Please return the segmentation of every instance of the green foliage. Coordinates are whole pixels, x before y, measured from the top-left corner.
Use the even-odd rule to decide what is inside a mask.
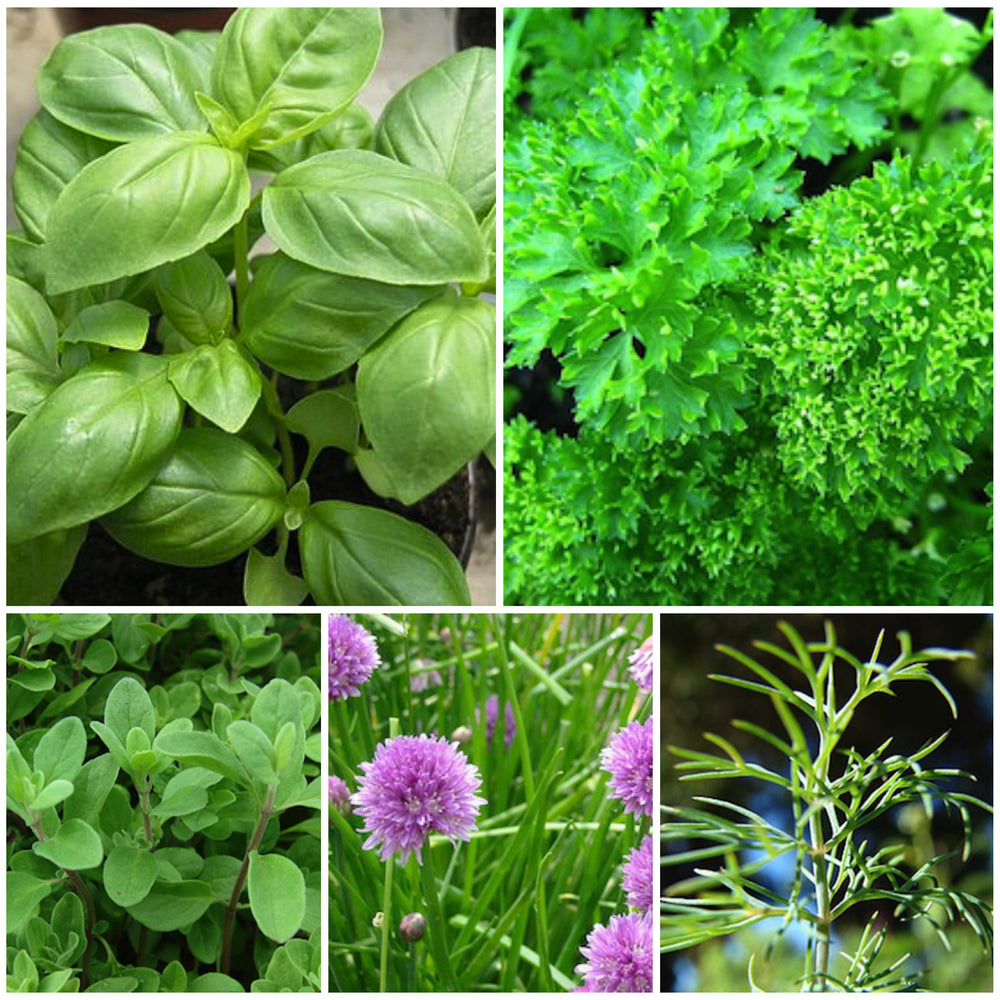
[[[624,814],[620,802],[608,797],[607,774],[600,768],[600,753],[612,734],[632,719],[648,719],[652,698],[640,691],[629,674],[627,659],[650,631],[649,615],[575,615],[473,616],[416,614],[363,622],[375,637],[382,663],[357,697],[331,702],[330,774],[357,792],[362,763],[373,760],[376,746],[396,728],[399,735],[435,734],[462,741],[461,751],[481,773],[483,806],[469,842],[455,845],[433,833],[422,851],[423,864],[381,863],[377,852],[363,849],[362,821],[347,808],[330,808],[330,989],[335,992],[566,992],[579,983],[580,948],[593,926],[624,910],[620,866],[649,830],[647,819]],[[414,912],[426,917],[426,932],[416,943],[399,936],[400,919]],[[487,738],[488,700],[496,697],[496,725]]]
[[[377,123],[356,102],[378,59],[384,37],[378,8],[246,8],[232,15],[221,33],[170,36],[148,26],[119,25],[71,35],[56,46],[39,73],[40,110],[20,138],[12,188],[21,232],[11,234],[8,276],[8,574],[11,604],[55,602],[92,522],[100,519],[124,549],[175,566],[213,566],[246,555],[244,597],[257,604],[291,604],[331,594],[325,575],[333,555],[322,526],[311,532],[310,553],[295,552],[298,528],[324,512],[310,501],[309,476],[329,495],[357,494],[314,466],[327,446],[341,450],[377,496],[411,505],[432,494],[494,441],[495,308],[478,294],[493,287],[495,224],[495,71],[492,50],[472,49],[450,57],[400,88]],[[376,506],[366,507],[364,572],[385,595],[398,586],[410,603],[469,602],[458,562],[430,531],[410,519],[403,537]],[[348,402],[324,413],[329,428],[317,437],[315,418],[304,425],[288,412],[332,391]],[[406,352],[388,348],[405,321],[434,317],[436,335],[410,339]],[[266,231],[279,250],[250,261],[251,248]],[[340,587],[337,600],[363,604],[367,592]],[[357,368],[366,361],[379,372],[361,383]],[[469,311],[476,315],[476,337],[467,339]]]
[[[288,989],[315,991],[319,986],[320,782],[317,759],[320,709],[318,616],[24,614],[8,617],[7,807],[10,830],[7,879],[8,989],[14,991],[271,991],[278,966]],[[52,677],[47,690],[24,679],[44,674]]]
[[[900,106],[884,65],[849,39],[880,39],[892,26],[880,20],[865,29],[827,28],[797,7],[745,12],[684,8],[658,14],[637,55],[596,76],[578,77],[573,115],[524,115],[508,133],[505,162],[505,323],[509,367],[531,366],[550,353],[559,363],[559,387],[570,391],[578,433],[563,439],[515,419],[505,430],[505,584],[508,601],[529,604],[620,600],[625,603],[946,603],[991,592],[988,537],[992,379],[992,129],[982,119],[965,121],[966,138],[946,160],[929,161],[890,126]],[[517,21],[519,51],[530,52],[535,14]],[[829,190],[804,198],[802,177],[819,171]],[[828,553],[837,553],[838,573],[820,578],[811,570]],[[956,64],[964,81],[976,49],[968,42]],[[986,38],[963,21],[958,35]],[[890,157],[863,176],[875,154]]]
[[[781,921],[778,938],[793,926],[807,935],[805,972],[793,981],[805,990],[887,991],[913,988],[920,976],[904,967],[906,955],[888,964],[880,956],[887,937],[886,917],[928,923],[948,947],[948,925],[963,921],[974,931],[986,955],[992,955],[991,906],[979,895],[953,885],[947,865],[958,857],[967,862],[973,844],[971,807],[993,812],[989,805],[957,788],[975,777],[958,769],[933,765],[928,759],[947,740],[948,732],[927,739],[921,747],[889,754],[892,736],[866,755],[851,745],[851,722],[861,705],[874,696],[891,695],[905,682],[921,682],[935,689],[957,719],[954,700],[929,665],[934,660],[960,660],[973,654],[947,649],[913,650],[907,633],[898,634],[900,652],[891,662],[881,663],[883,632],[869,657],[861,659],[840,646],[829,622],[824,640],[807,642],[790,625],[779,624],[790,649],[759,641],[755,647],[791,669],[794,679],[727,645],[717,647],[744,667],[746,674],[712,675],[712,679],[770,699],[780,726],[775,730],[735,718],[731,725],[760,741],[760,751],[745,755],[721,735],[705,734],[722,754],[672,747],[682,781],[710,778],[767,783],[781,797],[780,813],[768,817],[721,797],[695,796],[691,804],[665,807],[661,835],[667,884],[661,899],[661,950],[679,951],[776,917]],[[962,819],[962,851],[936,851],[930,832],[937,804]],[[884,814],[901,810],[900,829],[924,833],[916,851],[901,843],[873,843],[872,822]],[[864,914],[863,931],[850,952],[833,939],[848,914]],[[770,861],[789,858],[793,872],[786,885],[774,888],[757,875]],[[746,973],[754,989],[756,972],[751,959]],[[924,844],[931,848],[929,857],[919,854]]]

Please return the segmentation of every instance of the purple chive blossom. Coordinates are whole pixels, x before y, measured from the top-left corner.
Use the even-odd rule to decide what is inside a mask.
[[[433,831],[454,841],[467,840],[475,829],[479,808],[487,801],[475,794],[481,783],[480,773],[459,750],[456,743],[422,734],[418,736],[400,736],[388,739],[377,746],[374,761],[360,764],[363,775],[359,780],[359,791],[350,798],[365,823],[362,832],[369,833],[364,849],[380,848],[383,862],[399,851],[403,865],[414,852],[421,864],[421,849]]]
[[[487,699],[485,707],[486,721],[486,733],[487,743],[491,745],[499,715],[499,702],[498,695],[492,694]],[[505,703],[504,738],[505,749],[509,750],[516,733],[516,723],[511,703]],[[477,706],[476,711],[476,723],[480,721],[480,714]]]
[[[651,716],[645,723],[634,721],[616,732],[600,755],[601,767],[610,774],[610,796],[621,800],[627,813],[652,815],[653,753],[653,721]]]
[[[595,925],[580,952],[586,960],[573,970],[584,977],[583,987],[573,992],[652,992],[653,954],[652,913],[630,913],[611,916],[608,925]]]
[[[652,677],[655,656],[653,646],[653,637],[649,636],[642,644],[629,658],[629,670],[639,687],[646,692],[652,691]]]
[[[422,693],[433,687],[440,687],[443,683],[442,677],[438,669],[423,669],[432,665],[432,660],[418,660],[414,665],[418,669],[410,674],[410,688],[412,693]]]
[[[623,876],[622,887],[626,894],[629,906],[644,913],[651,913],[653,904],[653,843],[651,835],[647,835],[639,847],[631,851],[623,867]]]
[[[365,628],[343,615],[331,615],[329,621],[329,650],[328,695],[331,701],[346,699],[360,694],[359,685],[366,683],[374,670],[381,662],[374,638]]]
[[[335,776],[328,776],[328,794],[330,805],[342,813],[344,813],[349,810],[349,805],[350,793],[347,785],[343,780]]]

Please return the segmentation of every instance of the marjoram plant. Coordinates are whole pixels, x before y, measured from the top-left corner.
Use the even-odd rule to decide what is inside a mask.
[[[314,992],[320,988],[320,780],[318,763],[321,698],[318,686],[319,620],[263,615],[133,615],[35,615],[8,617],[8,718],[7,749],[8,869],[6,874],[8,991],[25,992]]]
[[[412,80],[390,100],[376,123],[355,100],[375,66],[384,37],[378,8],[242,8],[219,33],[181,32],[176,38],[142,25],[114,26],[71,35],[57,45],[37,80],[42,108],[21,135],[13,181],[14,208],[23,228],[7,237],[8,601],[42,605],[55,599],[94,520],[124,547],[151,560],[190,568],[218,564],[246,553],[244,593],[247,604],[345,603],[468,604],[469,591],[458,560],[436,535],[403,516],[370,505],[313,495],[317,460],[328,447],[346,453],[374,494],[412,506],[486,451],[491,455],[495,431],[495,308],[479,294],[494,287],[495,64],[493,49],[466,49]],[[276,249],[250,258],[250,250],[265,233]]]
[[[898,634],[900,651],[892,662],[880,663],[884,633],[880,633],[870,656],[862,660],[838,645],[834,627],[827,622],[825,639],[807,643],[789,624],[779,624],[791,649],[760,641],[755,646],[798,672],[805,684],[792,685],[752,657],[724,645],[718,648],[744,666],[752,677],[713,675],[713,679],[770,699],[783,734],[740,719],[732,725],[762,742],[761,760],[775,751],[785,764],[773,768],[750,758],[722,736],[709,733],[705,737],[723,751],[721,755],[671,747],[684,781],[708,778],[767,784],[780,795],[786,823],[777,823],[744,805],[722,798],[695,796],[695,805],[663,806],[663,873],[678,867],[684,876],[663,888],[661,902],[661,951],[679,951],[774,918],[780,922],[767,951],[792,927],[806,935],[804,970],[796,985],[803,991],[895,991],[915,988],[921,976],[903,968],[907,955],[888,963],[879,960],[891,919],[929,921],[947,948],[947,925],[963,919],[976,933],[985,952],[992,955],[992,906],[973,894],[947,884],[939,866],[959,855],[967,861],[972,841],[971,806],[992,812],[991,806],[953,787],[956,781],[975,776],[951,767],[923,767],[920,763],[945,742],[948,732],[937,735],[912,752],[890,753],[891,736],[869,754],[861,754],[850,742],[850,724],[861,704],[878,695],[893,695],[900,684],[914,680],[934,687],[958,718],[953,698],[928,664],[971,657],[969,653],[946,649],[913,650],[908,633]],[[911,864],[904,844],[872,844],[870,824],[880,816],[913,803],[930,821],[937,805],[962,816],[964,847]],[[837,930],[850,912],[870,913],[852,951],[838,948]],[[792,860],[793,874],[783,891],[758,874],[778,859]],[[746,972],[752,989],[756,990],[752,956]]]

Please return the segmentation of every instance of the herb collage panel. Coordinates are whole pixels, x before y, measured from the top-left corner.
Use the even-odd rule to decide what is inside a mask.
[[[993,991],[993,20],[992,9],[515,7],[475,8],[9,9],[8,167],[6,457],[7,992],[505,993],[978,992]]]
[[[993,991],[993,284],[993,13],[991,9],[521,7],[503,9],[503,600],[507,606],[658,608],[659,988],[677,993]]]

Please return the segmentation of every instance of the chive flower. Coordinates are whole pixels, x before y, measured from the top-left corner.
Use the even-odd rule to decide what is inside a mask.
[[[653,645],[653,637],[649,636],[629,658],[629,670],[637,684],[641,689],[648,692],[652,691],[653,671],[655,657]]]
[[[381,860],[385,861],[398,852],[404,865],[412,852],[422,865],[421,850],[431,833],[441,834],[454,842],[468,839],[475,829],[479,809],[487,801],[476,794],[482,782],[479,771],[454,744],[444,737],[421,736],[399,736],[387,739],[377,746],[374,760],[360,764],[363,775],[359,780],[359,790],[350,799],[357,813],[366,822],[361,831],[369,835],[363,846],[366,850],[380,848]]]
[[[329,643],[328,664],[328,697],[332,702],[359,695],[359,686],[367,682],[381,661],[374,637],[362,626],[344,615],[330,615],[328,630]]]
[[[573,992],[652,992],[653,948],[652,914],[629,913],[611,916],[607,925],[595,925],[580,952],[586,960],[573,970],[584,977],[583,987]]]
[[[328,776],[328,796],[330,805],[342,813],[349,811],[349,805],[350,793],[348,787],[344,781],[338,777],[334,776]]]
[[[647,835],[639,846],[631,851],[623,867],[622,887],[625,892],[629,906],[644,913],[651,913],[653,905],[653,840],[651,835]]]
[[[493,694],[488,697],[485,705],[486,725],[486,735],[487,743],[491,745],[499,715],[499,700],[497,694]],[[516,723],[511,703],[507,701],[505,705],[504,724],[504,741],[505,749],[509,750],[513,742],[516,732]],[[479,722],[480,714],[477,706],[476,711],[476,721]]]
[[[601,767],[610,774],[610,796],[621,800],[626,813],[641,814],[652,816],[653,796],[653,721],[651,716],[645,723],[634,721],[616,732],[600,755]]]

